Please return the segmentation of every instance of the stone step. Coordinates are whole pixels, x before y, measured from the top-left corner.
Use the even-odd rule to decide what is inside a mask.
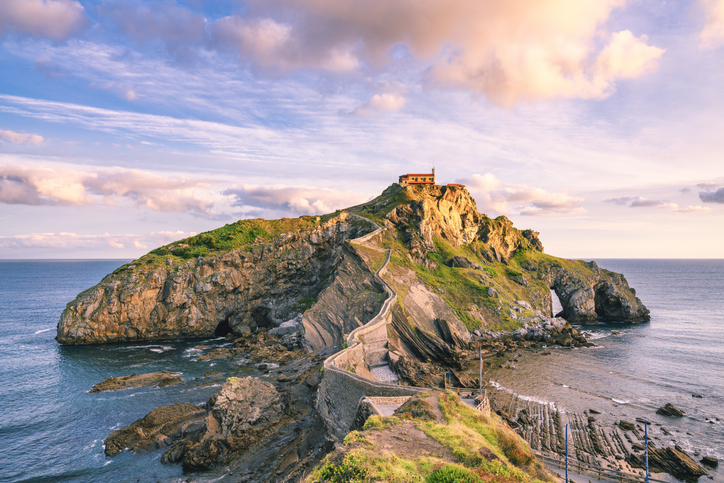
[[[386,340],[382,340],[384,341],[379,341],[370,343],[366,342],[365,344],[365,348],[366,352],[373,352],[379,350],[383,350],[381,349],[387,350],[388,341]]]
[[[388,364],[388,349],[380,349],[373,351],[366,351],[366,355],[365,360],[369,367],[374,367]]]

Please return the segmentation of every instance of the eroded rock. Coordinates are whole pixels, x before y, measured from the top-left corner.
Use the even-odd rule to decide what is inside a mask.
[[[178,373],[172,373],[168,371],[160,371],[151,373],[118,377],[111,377],[101,382],[94,385],[89,391],[89,393],[95,393],[105,391],[113,391],[144,386],[154,386],[163,387],[184,382]]]
[[[190,403],[177,403],[157,408],[125,428],[114,431],[104,442],[106,456],[114,456],[127,448],[135,453],[151,451],[169,446],[182,437],[201,429],[206,411],[197,407]]]
[[[657,409],[656,413],[662,415],[672,417],[682,417],[685,413],[670,403],[668,403],[663,406]]]

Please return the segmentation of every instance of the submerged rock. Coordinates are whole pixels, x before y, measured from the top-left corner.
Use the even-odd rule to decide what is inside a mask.
[[[714,468],[718,467],[718,459],[713,457],[705,456],[699,461],[704,465],[707,466]]]
[[[128,376],[118,377],[111,377],[101,382],[94,385],[88,393],[95,393],[105,391],[113,391],[135,387],[148,386],[154,386],[163,387],[184,382],[178,373],[172,373],[168,371],[160,371],[158,372],[137,375],[133,374]]]

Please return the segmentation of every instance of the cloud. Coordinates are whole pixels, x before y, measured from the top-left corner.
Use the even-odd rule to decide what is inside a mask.
[[[294,33],[292,26],[269,18],[248,18],[237,16],[228,16],[210,24],[209,31],[214,43],[219,46],[229,46],[237,50],[243,60],[253,61],[257,65],[272,74],[287,73],[299,69],[314,68],[337,72],[349,71],[358,67],[359,61],[351,51],[343,46],[327,45],[319,50],[311,50],[312,45],[300,45],[299,39],[293,37]],[[316,34],[323,38],[326,34],[321,31]]]
[[[583,198],[573,196],[563,193],[552,193],[540,188],[533,187],[523,184],[508,184],[504,183],[488,172],[486,175],[475,174],[468,178],[457,180],[458,183],[464,184],[475,193],[475,197],[480,209],[484,211],[491,210],[497,213],[506,213],[513,211],[525,216],[544,216],[576,214],[586,212],[582,207]]]
[[[646,36],[635,37],[628,29],[610,34],[605,45],[598,47],[601,38],[607,36],[603,26],[613,9],[624,5],[626,0],[603,0],[595,2],[568,0],[501,2],[497,0],[432,0],[422,3],[411,0],[368,0],[362,12],[355,0],[251,0],[244,15],[233,15],[211,23],[210,30],[217,44],[236,48],[244,61],[250,61],[268,71],[287,73],[296,69],[311,68],[344,71],[367,67],[378,68],[391,62],[393,50],[404,44],[408,56],[415,59],[428,69],[431,82],[459,87],[482,93],[500,105],[512,105],[519,101],[554,98],[602,98],[612,93],[616,81],[638,77],[654,67],[665,50],[648,45]]]
[[[724,188],[720,188],[713,192],[700,192],[699,197],[702,202],[709,203],[724,203]]]
[[[247,211],[261,210],[290,215],[311,215],[329,213],[339,209],[355,205],[369,199],[368,195],[331,189],[307,187],[261,186],[244,186],[239,188],[229,189],[221,193],[235,199],[232,205],[244,208]]]
[[[99,235],[81,235],[67,232],[53,233],[35,233],[11,236],[0,236],[0,249],[24,249],[29,248],[74,249],[101,249],[110,247],[119,250],[131,246],[142,249],[164,245],[197,234],[193,232],[188,233],[180,231],[175,232],[161,231],[144,235],[128,234],[111,235],[107,233]]]
[[[702,46],[706,48],[713,48],[724,44],[724,0],[700,0],[700,3],[704,10],[706,18],[704,28],[700,35],[700,41]]]
[[[83,29],[87,23],[84,7],[77,0],[1,0],[0,5],[0,36],[11,32],[29,35],[35,37],[43,37],[58,41],[65,40],[71,35]]]
[[[679,213],[696,213],[712,211],[710,207],[703,207],[699,205],[694,205],[696,206],[689,206],[686,208],[673,210],[676,212]]]
[[[678,204],[676,203],[660,200],[649,199],[649,198],[638,196],[629,196],[627,197],[618,197],[604,200],[604,202],[612,203],[623,206],[628,205],[629,208],[642,208],[653,207],[665,210],[669,210],[675,213],[697,213],[711,211],[710,208],[697,205],[684,208],[680,208]]]
[[[711,189],[717,186],[717,183],[713,182],[704,182],[696,185],[698,188],[705,189]]]
[[[356,115],[366,116],[381,112],[386,112],[397,111],[403,108],[406,103],[406,98],[401,95],[386,93],[384,94],[376,94],[366,103],[356,108],[352,113]]]
[[[11,143],[18,144],[26,144],[30,143],[38,145],[38,144],[42,144],[44,140],[42,136],[35,134],[27,134],[17,133],[12,131],[6,130],[0,130],[0,139]]]
[[[634,207],[645,207],[660,206],[664,206],[668,203],[660,200],[653,200],[642,197],[639,197],[632,200],[629,206],[633,208]]]
[[[103,203],[111,205],[122,205],[129,201],[135,206],[144,207],[156,211],[177,211],[201,214],[211,214],[212,201],[197,196],[196,189],[209,189],[209,183],[203,180],[190,180],[179,176],[165,177],[142,171],[119,168],[79,170],[53,167],[53,168],[0,165],[0,203],[13,204],[77,206]]]
[[[116,1],[105,1],[98,9],[99,14],[113,22],[119,30],[140,44],[146,44],[161,41],[173,52],[187,54],[186,50],[191,43],[201,42],[205,40],[205,29],[206,21],[204,17],[178,5],[172,1],[155,2],[152,7],[135,5],[126,1]]]

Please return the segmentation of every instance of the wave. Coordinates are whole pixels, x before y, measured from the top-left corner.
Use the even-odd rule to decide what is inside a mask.
[[[626,404],[630,404],[631,402],[632,401],[624,400],[618,400],[614,398],[610,398],[612,401],[618,404],[622,404],[622,405]]]
[[[54,327],[50,327],[52,328],[42,329],[35,332],[33,333],[36,335],[45,332],[53,330]]]

